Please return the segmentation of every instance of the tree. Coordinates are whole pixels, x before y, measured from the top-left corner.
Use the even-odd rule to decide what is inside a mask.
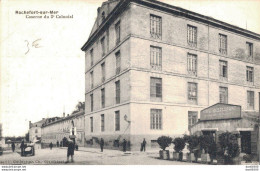
[[[76,104],[75,110],[71,113],[73,114],[79,112],[81,110],[85,110],[85,102],[78,102],[77,106]]]

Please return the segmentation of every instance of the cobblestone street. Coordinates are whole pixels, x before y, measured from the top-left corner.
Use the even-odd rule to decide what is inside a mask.
[[[87,165],[145,165],[179,165],[196,164],[198,163],[176,162],[178,161],[164,160],[158,159],[159,152],[147,152],[143,153],[139,152],[127,152],[125,153],[121,151],[111,150],[106,150],[106,148],[102,154],[99,149],[87,148],[80,148],[80,150],[75,152],[74,159],[74,163],[66,163],[66,158],[67,148],[53,148],[52,150],[48,149],[44,149],[36,150],[36,156],[21,157],[19,153],[17,152],[6,151],[1,157],[0,155],[0,160],[1,164],[6,165],[12,164],[35,165],[58,165],[62,164],[62,165],[66,164]]]

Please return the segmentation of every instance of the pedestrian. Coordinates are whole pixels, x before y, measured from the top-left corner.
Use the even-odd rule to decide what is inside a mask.
[[[52,142],[49,144],[50,149],[51,151],[53,146]]]
[[[12,148],[13,153],[15,150],[15,144],[16,143],[12,142],[11,146]]]
[[[69,139],[68,142],[67,156],[67,160],[66,163],[70,162],[69,161],[69,156],[71,156],[71,162],[75,162],[73,160],[74,151],[75,147],[75,145],[71,139]]]
[[[57,141],[56,145],[57,143],[57,147],[59,147],[59,141]]]
[[[24,156],[24,150],[25,146],[24,141],[23,139],[20,146],[21,150],[21,156]]]
[[[123,152],[126,152],[127,141],[124,139],[123,140]]]
[[[101,138],[100,143],[101,152],[103,152],[104,142],[103,138]]]
[[[144,137],[142,144],[142,149],[145,153],[146,149],[146,141]]]
[[[62,141],[60,141],[60,147],[63,147]]]

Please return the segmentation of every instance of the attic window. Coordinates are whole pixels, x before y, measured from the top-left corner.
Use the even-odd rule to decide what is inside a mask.
[[[105,19],[105,12],[103,10],[102,15],[102,23]]]

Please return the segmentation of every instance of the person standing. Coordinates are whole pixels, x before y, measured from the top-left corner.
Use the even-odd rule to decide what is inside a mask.
[[[56,145],[57,143],[57,147],[59,147],[59,142],[58,139]]]
[[[142,149],[145,153],[146,149],[146,141],[144,137],[142,144]]]
[[[73,159],[75,146],[72,140],[70,139],[69,138],[68,143],[67,155],[67,159],[66,163],[70,162],[69,161],[69,156],[71,156],[71,162],[75,162],[74,161]]]
[[[53,146],[52,142],[49,144],[50,149],[51,151]]]
[[[12,148],[13,153],[15,150],[15,144],[16,143],[12,142],[11,146]]]
[[[104,142],[103,138],[101,138],[100,143],[101,152],[103,152]]]
[[[124,139],[123,140],[123,152],[126,152],[127,141]]]
[[[25,146],[24,141],[23,139],[20,146],[21,150],[21,156],[24,156],[24,150]]]

